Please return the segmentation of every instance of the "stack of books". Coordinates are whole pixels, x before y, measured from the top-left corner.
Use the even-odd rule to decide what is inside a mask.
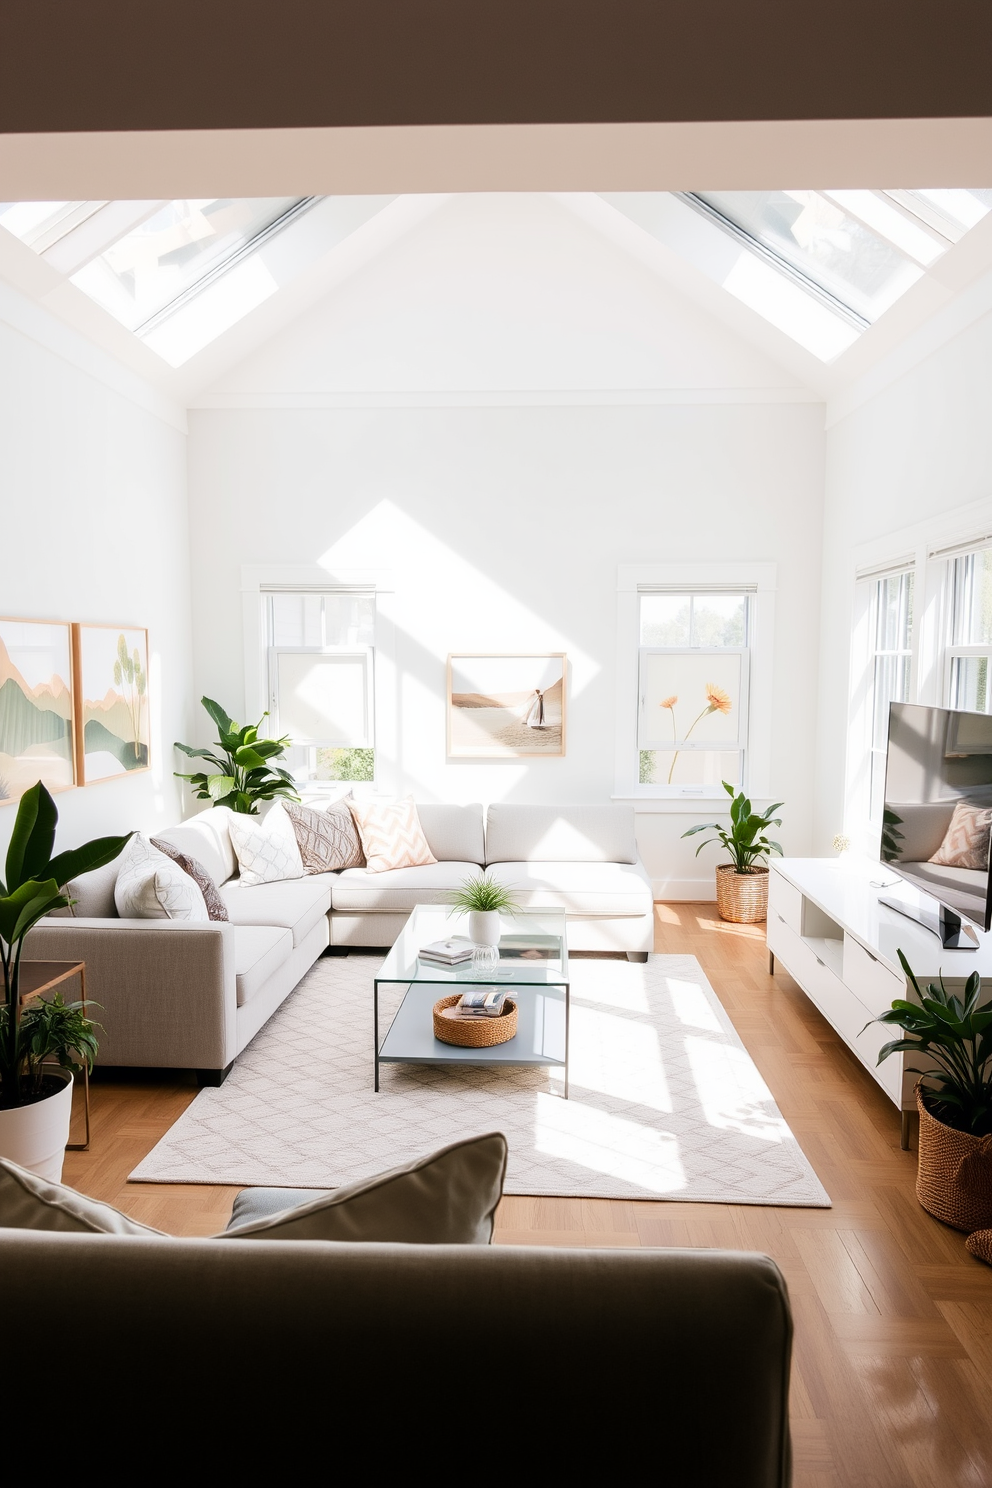
[[[421,948],[418,952],[419,959],[433,964],[452,967],[471,960],[474,952],[474,943],[465,936],[454,936],[446,940],[437,941]]]
[[[489,986],[474,988],[462,994],[458,1004],[452,1011],[460,1018],[493,1018],[502,1016],[510,988]]]

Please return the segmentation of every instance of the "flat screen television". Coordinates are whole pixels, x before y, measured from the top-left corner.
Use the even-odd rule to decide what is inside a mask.
[[[923,705],[890,703],[880,858],[885,864],[921,893],[910,898],[882,897],[881,902],[919,921],[937,934],[946,948],[977,949],[979,941],[970,926],[989,931],[992,918],[989,855],[989,824],[992,819],[992,716]]]

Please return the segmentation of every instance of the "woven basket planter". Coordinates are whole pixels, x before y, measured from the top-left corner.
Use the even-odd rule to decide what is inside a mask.
[[[738,923],[758,923],[767,919],[769,871],[767,867],[756,867],[748,874],[739,874],[731,863],[716,867],[716,882],[717,904],[720,916],[727,921]]]
[[[919,1202],[926,1211],[949,1226],[967,1232],[992,1228],[992,1136],[980,1137],[948,1127],[933,1116],[924,1103],[920,1087],[917,1086],[916,1094],[920,1120],[918,1167],[916,1191]]]
[[[505,1010],[500,1016],[491,1018],[461,1019],[445,1015],[447,1009],[453,1008],[460,1001],[460,993],[442,999],[435,1003],[433,1009],[433,1024],[435,1037],[447,1044],[462,1047],[492,1047],[509,1041],[517,1033],[518,1013],[516,1003],[509,1000],[504,1004]]]

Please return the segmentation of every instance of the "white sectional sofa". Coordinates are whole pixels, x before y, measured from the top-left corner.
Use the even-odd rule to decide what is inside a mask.
[[[482,806],[423,804],[417,810],[437,864],[373,873],[362,867],[248,887],[239,882],[226,809],[213,808],[156,835],[198,860],[219,886],[230,921],[202,922],[118,918],[114,900],[115,864],[70,883],[73,910],[41,921],[27,941],[26,954],[34,959],[86,960],[89,996],[100,1005],[101,1064],[196,1069],[202,1083],[219,1084],[234,1060],[327,947],[389,947],[417,903],[440,903],[469,876],[489,867],[525,907],[561,907],[566,911],[569,948],[574,951],[621,951],[643,960],[654,942],[651,883],[637,856],[632,809],[613,805],[563,806],[498,805],[490,807],[484,829]]]

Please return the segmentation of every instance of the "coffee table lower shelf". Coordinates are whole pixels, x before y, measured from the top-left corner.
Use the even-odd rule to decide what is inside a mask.
[[[453,991],[451,983],[411,983],[380,1046],[378,1028],[378,1005],[379,983],[375,983],[375,1090],[379,1091],[379,1067],[381,1063],[438,1065],[527,1066],[555,1066],[565,1068],[564,1097],[568,1099],[568,1043],[570,1003],[568,987],[521,986],[510,989],[518,1007],[518,1024],[516,1036],[504,1044],[483,1048],[468,1048],[445,1044],[434,1036],[432,1016],[433,1004]]]

